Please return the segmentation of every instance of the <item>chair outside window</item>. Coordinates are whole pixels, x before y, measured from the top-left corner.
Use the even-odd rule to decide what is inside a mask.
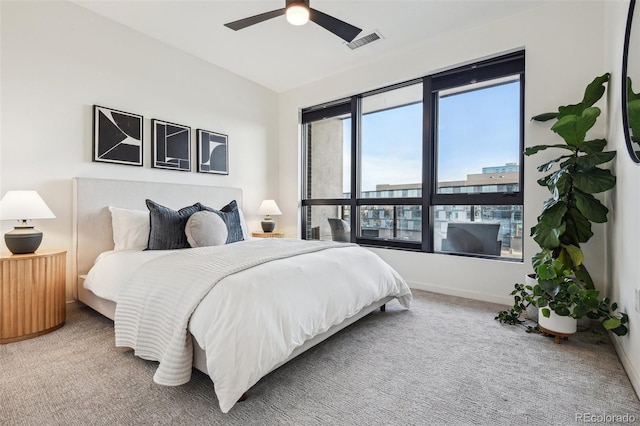
[[[493,255],[500,255],[502,243],[498,238],[500,223],[468,222],[449,222],[447,226],[447,233],[446,238],[442,240],[442,251],[450,252]]]
[[[351,242],[351,231],[350,224],[346,221],[342,219],[336,218],[328,218],[329,223],[331,231],[332,239],[334,241],[347,242]]]

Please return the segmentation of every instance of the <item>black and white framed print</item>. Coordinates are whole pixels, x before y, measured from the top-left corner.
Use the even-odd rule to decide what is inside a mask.
[[[223,134],[208,131],[200,129],[197,132],[198,167],[197,172],[229,175],[228,146],[228,136]]]
[[[153,167],[167,169],[183,171],[191,171],[191,129],[190,127],[153,119],[152,124]]]
[[[94,131],[93,152],[93,161],[139,166],[143,166],[143,116],[94,105],[93,124]]]

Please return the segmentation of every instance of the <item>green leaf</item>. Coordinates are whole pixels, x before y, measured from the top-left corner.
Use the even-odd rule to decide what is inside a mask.
[[[596,309],[598,307],[599,301],[597,297],[597,295],[593,296],[590,296],[584,300],[586,303],[589,309],[592,310]],[[590,290],[592,291],[598,292],[594,290]]]
[[[572,181],[570,173],[566,172],[562,172],[557,175],[553,180],[554,185],[559,195],[563,196],[567,194],[571,189]],[[565,170],[564,168],[560,170]]]
[[[610,330],[614,329],[620,326],[621,324],[619,319],[614,317],[612,317],[603,321],[602,324],[605,329]]]
[[[589,289],[594,289],[595,287],[593,280],[590,275],[584,264],[582,264],[574,268],[574,273],[577,279],[578,279],[585,284],[585,286]]]
[[[626,326],[622,325],[620,325],[620,326],[614,329],[610,330],[610,331],[619,336],[623,336],[627,334],[628,333],[628,329]]]
[[[559,306],[554,310],[557,315],[562,316],[570,316],[571,314],[570,310],[565,306]]]
[[[584,152],[588,154],[592,154],[602,152],[607,144],[607,141],[604,139],[594,139],[596,140],[591,140],[583,142],[578,148],[579,151]]]
[[[568,146],[565,144],[556,144],[552,145],[538,145],[526,148],[523,153],[528,156],[533,155],[541,151],[551,148],[559,148],[574,151],[576,150],[576,148]]]
[[[558,110],[559,111],[558,118],[559,119],[565,116],[572,115],[581,115],[585,108],[584,103],[581,103],[577,104],[564,106],[560,106]]]
[[[532,257],[532,265],[535,271],[535,269],[540,265],[551,259],[552,253],[551,251],[547,249],[543,249]]]
[[[542,287],[546,289],[542,284],[542,282],[550,281],[557,277],[556,270],[550,263],[545,263],[540,265],[536,268],[536,272],[538,277],[538,282]]]
[[[592,194],[606,191],[614,187],[617,179],[608,170],[595,167],[587,170],[580,170],[575,173],[573,177],[573,182],[575,187],[586,193]]]
[[[587,169],[591,168],[600,164],[606,163],[612,160],[616,155],[616,151],[605,151],[607,152],[602,152],[590,154],[585,155],[577,158],[576,163],[579,167],[583,169]]]
[[[590,107],[596,103],[603,95],[605,91],[604,83],[609,81],[610,73],[606,73],[601,76],[597,77],[586,87],[582,102],[585,107]]]
[[[549,318],[550,316],[550,310],[547,308],[542,308],[541,311],[542,315],[546,318]]]
[[[573,158],[573,155],[565,155],[557,158],[541,165],[536,168],[540,172],[546,172],[551,169],[553,165],[566,158]]]
[[[544,182],[551,192],[552,191],[557,190],[557,194],[554,194],[555,199],[556,198],[561,195],[565,195],[570,188],[571,174],[568,168],[562,167],[546,177]]]
[[[598,200],[590,194],[586,194],[578,190],[575,193],[576,207],[586,219],[596,223],[603,223],[607,221],[607,214],[609,209]]]
[[[584,142],[587,132],[596,122],[597,118],[600,114],[600,109],[596,107],[591,107],[584,110],[581,115],[568,115],[561,118],[552,126],[551,130],[555,132],[563,138],[567,144],[572,146],[577,147]]]
[[[558,112],[547,112],[549,113],[545,113],[537,115],[533,117],[532,116],[532,120],[544,122],[555,118],[558,116]]]
[[[559,227],[551,227],[543,222],[539,222],[538,224],[531,229],[531,235],[541,248],[552,249],[557,248],[560,244],[560,237],[565,231],[567,225],[563,224]]]
[[[576,208],[570,208],[567,215],[565,216],[566,222],[566,227],[565,234],[572,240],[571,243],[575,245],[578,243],[586,243],[593,235],[591,222]]]
[[[563,245],[562,247],[568,255],[571,260],[572,268],[582,264],[584,260],[584,254],[582,250],[578,247],[574,245]]]
[[[538,221],[546,224],[551,227],[558,227],[561,225],[563,217],[568,209],[568,204],[564,201],[557,201],[552,199],[551,203],[546,204],[544,209],[540,216],[538,216]]]
[[[571,315],[575,318],[581,318],[585,316],[587,314],[588,310],[588,309],[582,306],[578,305],[576,305],[573,310],[573,315]]]
[[[581,290],[579,286],[574,283],[572,283],[568,286],[567,291],[568,293],[573,295],[578,294],[580,290]]]

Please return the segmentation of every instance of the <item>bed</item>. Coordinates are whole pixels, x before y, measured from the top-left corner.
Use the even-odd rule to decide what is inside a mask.
[[[114,249],[114,208],[141,212],[147,208],[145,199],[177,211],[185,206],[207,206],[218,209],[235,201],[242,218],[242,191],[238,188],[74,177],[74,235],[78,300],[114,321],[117,345],[131,347],[142,358],[160,362],[153,381],[167,385],[178,385],[189,381],[192,366],[211,377],[221,410],[227,413],[261,377],[366,315],[395,299],[408,309],[412,294],[403,279],[390,267],[371,252],[351,244],[329,242],[250,238],[243,221],[242,230],[243,240],[229,244],[174,250]]]

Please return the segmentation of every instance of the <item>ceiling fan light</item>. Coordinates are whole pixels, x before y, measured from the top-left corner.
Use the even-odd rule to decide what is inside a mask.
[[[287,21],[293,25],[302,25],[306,24],[309,20],[309,9],[303,4],[292,4],[288,6],[287,5],[286,14]]]

